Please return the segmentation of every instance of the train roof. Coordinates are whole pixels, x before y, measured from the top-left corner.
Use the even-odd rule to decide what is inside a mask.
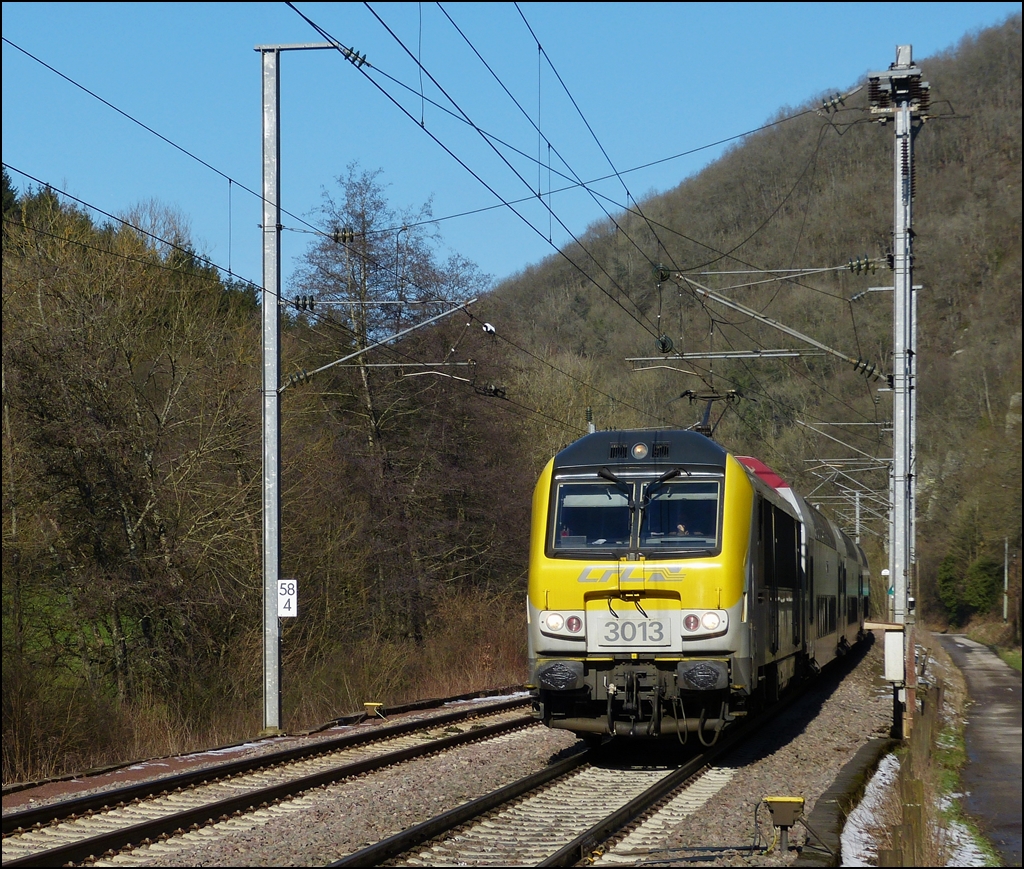
[[[693,431],[671,430],[613,430],[592,433],[581,438],[563,449],[554,458],[555,471],[574,467],[613,466],[617,464],[649,464],[653,465],[678,464],[688,468],[700,467],[723,470],[729,453],[721,446],[703,435]]]
[[[840,529],[812,505],[794,491],[789,483],[784,480],[781,476],[761,460],[747,456],[737,456],[737,460],[747,468],[767,485],[777,491],[799,511],[812,537],[819,540],[833,548],[837,546],[837,539],[843,541],[850,555],[856,557],[852,548],[853,544]]]
[[[691,469],[723,471],[730,453],[719,444],[698,432],[687,430],[640,430],[599,431],[583,436],[557,453],[553,461],[555,473],[574,468],[643,464],[651,466],[678,465]],[[812,536],[836,549],[839,540],[850,556],[867,563],[859,546],[812,505],[794,491],[788,482],[761,460],[748,456],[735,456],[737,460],[755,477],[798,512]],[[639,444],[647,449],[640,458],[633,449]]]
[[[751,470],[768,485],[777,490],[791,490],[791,486],[780,475],[759,459],[747,456],[736,456],[737,460]]]

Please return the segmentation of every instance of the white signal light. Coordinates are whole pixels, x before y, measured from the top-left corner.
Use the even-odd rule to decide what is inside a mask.
[[[642,443],[637,443],[632,448],[631,453],[634,459],[641,460],[645,458],[648,454],[648,448],[646,444]]]
[[[712,631],[717,629],[721,623],[721,619],[718,613],[714,612],[706,612],[701,619],[701,623],[706,630]]]
[[[564,626],[564,619],[562,615],[558,613],[551,613],[546,616],[545,624],[548,630],[553,631],[558,631]]]

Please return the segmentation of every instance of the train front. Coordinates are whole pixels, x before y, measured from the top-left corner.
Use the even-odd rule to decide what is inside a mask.
[[[561,451],[545,468],[534,492],[528,596],[528,640],[532,686],[537,714],[546,724],[595,739],[604,734],[650,736],[698,734],[702,741],[711,740],[742,707],[751,685],[751,655],[745,594],[753,493],[747,474],[727,451],[704,436],[690,431],[622,431],[590,433]]]

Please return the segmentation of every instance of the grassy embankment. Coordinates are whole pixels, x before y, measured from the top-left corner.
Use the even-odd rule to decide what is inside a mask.
[[[439,604],[420,644],[408,637],[369,636],[358,640],[339,635],[330,653],[313,662],[294,656],[287,630],[282,639],[282,725],[289,733],[312,729],[339,717],[362,711],[364,702],[382,702],[386,708],[404,703],[520,684],[526,679],[524,606],[521,594],[491,594],[481,591],[453,594]],[[4,745],[4,784],[68,775],[142,759],[174,755],[247,741],[261,731],[262,677],[259,643],[248,643],[248,664],[232,673],[239,686],[235,696],[210,703],[204,716],[189,715],[172,696],[139,695],[132,702],[116,703],[104,697],[83,698],[81,691],[68,699],[64,718],[54,722],[44,696],[24,715]],[[28,743],[44,747],[32,751]]]
[[[988,866],[1000,866],[1000,859],[973,819],[964,812],[959,798],[963,792],[961,774],[968,761],[965,734],[966,721],[970,703],[963,675],[938,643],[927,649],[927,666],[924,681],[942,687],[941,708],[931,723],[926,745],[915,746],[913,737],[897,751],[901,766],[900,775],[885,796],[872,833],[880,853],[885,852],[888,865],[959,865],[964,853],[971,852],[973,858]],[[964,631],[968,637],[991,648],[1016,670],[1021,670],[1021,648],[1011,627],[999,621],[974,622]],[[917,841],[909,848],[906,839],[912,831]],[[927,704],[929,696],[922,684],[922,696]]]

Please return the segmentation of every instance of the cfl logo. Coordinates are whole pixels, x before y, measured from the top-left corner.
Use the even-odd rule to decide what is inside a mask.
[[[641,567],[631,565],[623,569],[588,566],[578,576],[577,581],[581,583],[603,583],[615,580],[629,582],[641,582],[645,580],[653,582],[680,581],[684,579],[686,575],[682,567],[663,567],[649,572]]]

